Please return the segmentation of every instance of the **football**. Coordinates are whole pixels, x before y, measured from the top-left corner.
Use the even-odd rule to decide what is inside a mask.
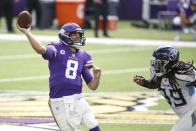
[[[32,23],[32,18],[31,14],[27,11],[24,11],[20,12],[18,16],[17,23],[18,23],[20,27],[25,28],[26,28],[26,29],[30,27]]]

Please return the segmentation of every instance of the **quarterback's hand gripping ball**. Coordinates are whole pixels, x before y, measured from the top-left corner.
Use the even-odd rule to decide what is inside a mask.
[[[136,75],[133,79],[133,81],[137,84],[141,86],[144,84],[144,80],[145,80],[143,76]]]
[[[22,11],[18,16],[17,22],[20,27],[22,28],[26,28],[27,29],[31,26],[32,22],[32,18],[31,14],[27,11]]]

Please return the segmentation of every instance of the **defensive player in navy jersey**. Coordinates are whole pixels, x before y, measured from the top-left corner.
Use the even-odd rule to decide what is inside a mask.
[[[134,82],[139,85],[150,89],[158,89],[158,90],[167,101],[173,110],[180,118],[177,122],[175,126],[170,130],[173,131],[196,131],[196,76],[196,72],[195,67],[191,64],[185,63],[181,61],[179,61],[179,52],[176,48],[169,46],[162,46],[158,48],[154,51],[154,52],[151,59],[151,65],[150,69],[151,73],[151,78],[150,80],[146,80],[143,76],[137,75],[134,78]]]
[[[85,99],[81,94],[82,90],[82,80],[81,75],[84,79],[89,88],[95,91],[98,87],[101,75],[101,69],[93,65],[92,56],[85,51],[80,49],[80,47],[85,45],[85,41],[84,32],[78,24],[72,23],[68,23],[64,25],[60,28],[59,35],[60,42],[56,43],[52,42],[46,46],[43,46],[41,42],[34,37],[29,28],[28,29],[22,28],[17,24],[17,28],[24,33],[27,37],[32,47],[37,53],[42,55],[45,60],[48,60],[49,64],[50,76],[49,80],[50,90],[49,97],[50,95],[49,104],[50,108],[56,122],[61,131],[77,131],[77,125],[81,124],[85,127],[90,131],[101,131],[95,119],[94,115]],[[89,70],[91,68],[93,68],[93,77]]]

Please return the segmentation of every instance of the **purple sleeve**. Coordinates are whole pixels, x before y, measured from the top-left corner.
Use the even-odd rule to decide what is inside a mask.
[[[90,69],[91,68],[93,67],[93,61],[91,55],[86,52],[86,57],[85,61],[84,68],[86,67]]]
[[[89,68],[84,68],[82,72],[82,75],[87,85],[88,85],[88,84],[93,78],[93,77],[90,72]]]
[[[185,7],[183,8],[188,19],[193,15],[193,13],[190,8],[191,7],[186,8],[188,7]]]
[[[46,60],[49,60],[54,58],[56,55],[56,50],[54,46],[48,45],[50,46],[46,46],[46,53],[41,56]]]

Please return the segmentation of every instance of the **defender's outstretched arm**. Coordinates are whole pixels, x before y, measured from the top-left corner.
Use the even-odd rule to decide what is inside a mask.
[[[133,81],[137,84],[144,87],[151,89],[157,89],[158,88],[156,84],[151,80],[146,80],[143,76],[137,75],[135,77],[134,75]]]

